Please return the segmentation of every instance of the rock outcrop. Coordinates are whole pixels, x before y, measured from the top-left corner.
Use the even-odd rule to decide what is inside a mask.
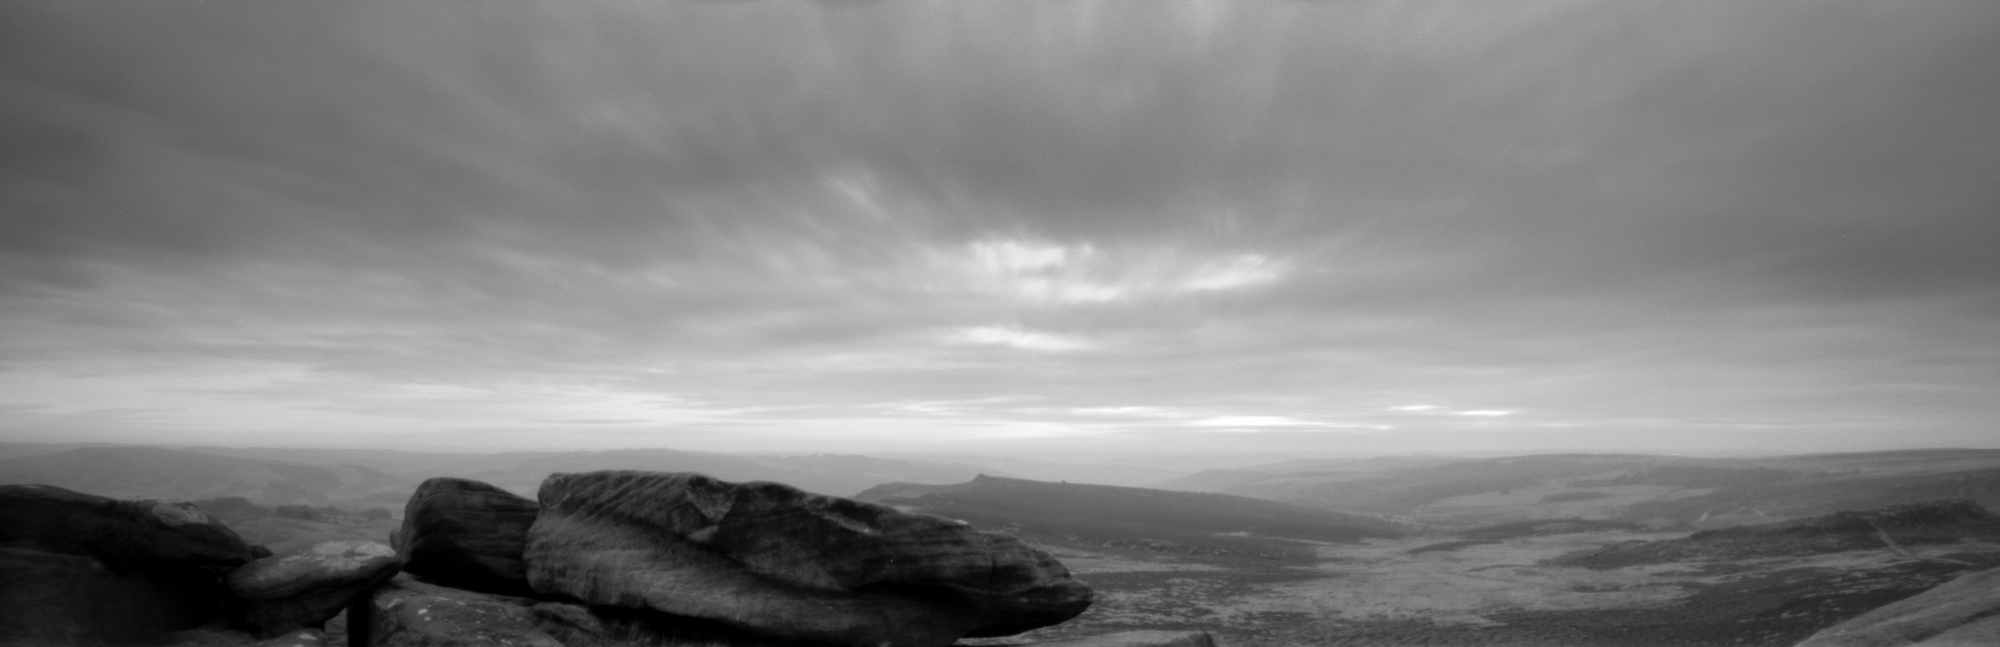
[[[326,647],[330,644],[325,633],[315,629],[298,629],[257,643],[256,647]]]
[[[496,645],[509,645],[517,647],[565,647],[563,643],[539,628],[532,599],[481,593],[435,585],[399,575],[375,592],[372,603],[372,644],[378,647],[486,647]]]
[[[380,543],[363,541],[333,541],[319,544],[305,551],[260,559],[236,570],[226,579],[230,590],[241,602],[240,624],[260,637],[272,637],[303,628],[319,628],[358,598],[367,594],[398,571],[400,562],[394,549]]]
[[[236,533],[191,504],[144,500],[118,500],[42,485],[0,485],[0,539],[0,544],[30,545],[68,554],[88,555],[116,570],[174,570],[223,574],[251,560],[254,549]]]
[[[536,503],[486,483],[458,478],[432,478],[419,485],[406,505],[403,524],[394,537],[395,548],[404,557],[404,570],[428,581],[449,586],[487,592],[515,595],[529,594],[523,557],[527,531],[537,515]]]
[[[2000,568],[1968,574],[1914,596],[1878,608],[1816,633],[1797,647],[1970,647],[2000,645]]]
[[[1217,647],[1214,638],[1206,631],[1133,630],[1073,639],[1039,643],[1034,647]]]
[[[530,530],[525,558],[529,583],[537,592],[569,597],[592,605],[642,610],[715,622],[778,638],[851,645],[917,647],[949,644],[959,637],[1007,635],[1068,620],[1089,607],[1091,592],[1050,556],[1003,535],[984,533],[942,518],[904,513],[884,506],[811,494],[777,483],[733,483],[687,473],[597,472],[551,475],[539,491],[541,511]]]
[[[222,618],[228,599],[221,577],[253,559],[253,548],[232,531],[190,505],[147,500],[123,501],[48,486],[0,485],[0,607],[7,610],[0,622],[0,640],[53,640],[73,642],[150,640],[171,631],[191,628]]]

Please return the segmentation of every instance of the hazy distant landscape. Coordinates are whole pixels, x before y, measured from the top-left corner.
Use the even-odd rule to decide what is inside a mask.
[[[1789,645],[1827,626],[1964,574],[2000,565],[2000,450],[1937,450],[1718,459],[1646,455],[1539,455],[1499,458],[1399,457],[1301,461],[1183,474],[1146,487],[1013,478],[978,465],[889,460],[853,455],[755,456],[651,450],[491,455],[307,450],[232,450],[8,444],[0,483],[45,483],[110,495],[193,500],[251,540],[283,553],[333,538],[386,541],[414,484],[436,474],[478,478],[534,496],[532,485],[551,472],[620,469],[699,471],[743,480],[780,480],[909,511],[961,520],[1047,549],[1100,593],[1098,603],[1077,620],[1002,641],[1011,644],[1139,628],[1207,630],[1231,645],[1424,644],[1461,645]]]
[[[158,647],[487,647],[950,647],[1637,646],[1954,647],[2000,644],[2000,90],[2000,1],[1966,0],[0,0],[0,640]]]

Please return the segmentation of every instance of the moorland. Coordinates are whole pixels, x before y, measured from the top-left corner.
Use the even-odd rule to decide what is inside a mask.
[[[1019,478],[979,464],[837,455],[738,455],[656,450],[479,454],[113,446],[0,445],[0,483],[43,483],[112,497],[190,500],[253,541],[281,553],[331,539],[387,540],[414,485],[431,476],[473,477],[528,496],[546,474],[611,468],[702,472],[732,480],[768,480],[953,519],[1016,537],[1052,553],[1098,592],[1096,604],[1073,621],[1018,636],[977,642],[1011,645],[1137,628],[1207,630],[1229,645],[1792,645],[1822,629],[1968,573],[2000,566],[2000,450],[1946,450],[1724,458],[1645,455],[1556,454],[1489,458],[1416,457],[1304,460],[1186,473],[1141,486]]]

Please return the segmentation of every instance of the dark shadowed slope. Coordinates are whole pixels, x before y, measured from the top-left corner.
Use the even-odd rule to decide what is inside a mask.
[[[1404,534],[1400,526],[1377,518],[1302,507],[1235,496],[1127,487],[1034,481],[981,475],[968,482],[942,486],[891,484],[865,490],[856,498],[962,520],[981,528],[1008,531],[1045,541],[1089,545],[1139,544],[1183,549],[1187,552],[1228,551],[1232,539],[1275,538],[1339,542]]]

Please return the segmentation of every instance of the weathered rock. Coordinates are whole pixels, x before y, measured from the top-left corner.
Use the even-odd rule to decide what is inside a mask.
[[[360,541],[332,541],[318,544],[305,551],[260,559],[236,570],[227,579],[230,590],[242,603],[240,624],[261,637],[273,636],[303,628],[319,628],[358,597],[365,595],[397,572],[401,562],[393,548],[376,542]]]
[[[73,642],[152,640],[168,632],[195,627],[223,617],[227,597],[220,577],[251,559],[251,548],[239,536],[192,506],[154,501],[122,501],[46,486],[0,486],[0,589],[0,640],[61,638]]]
[[[91,556],[113,570],[168,570],[223,574],[251,560],[253,548],[233,531],[191,504],[146,500],[130,501],[118,500],[42,485],[0,485],[0,544],[28,545],[55,552]]]
[[[255,647],[327,647],[332,644],[325,633],[316,629],[299,629],[258,642]]]
[[[432,478],[417,486],[406,506],[403,524],[394,537],[395,547],[404,558],[406,571],[431,582],[480,591],[516,595],[529,593],[522,556],[527,532],[537,513],[536,503],[486,483],[457,478]]]
[[[529,581],[536,591],[570,597],[595,605],[644,609],[669,615],[714,621],[775,637],[875,647],[944,645],[962,636],[1007,635],[1068,620],[1089,606],[1092,593],[1053,558],[1008,536],[978,532],[957,522],[846,499],[810,494],[778,483],[731,483],[687,473],[596,472],[552,475],[540,489],[541,512],[530,530],[526,557]]]
[[[141,575],[115,573],[93,558],[18,547],[0,547],[0,644],[13,644],[17,641],[57,644],[86,644],[99,641],[122,642],[143,640],[202,623],[206,618],[202,605],[192,605],[170,588]]]
[[[665,615],[643,610],[602,607],[593,608],[567,603],[541,602],[532,607],[539,630],[570,646],[610,647],[627,645],[649,647],[824,647],[824,643],[817,643],[760,635],[741,628],[714,621]]]
[[[1198,631],[1134,630],[1073,639],[1036,643],[1033,647],[1217,647],[1211,633]]]
[[[1797,647],[1900,647],[1904,646],[1945,647],[2000,645],[2000,568],[1965,575],[1919,594],[1878,608],[1812,635]]]
[[[562,643],[541,629],[532,608],[536,602],[530,599],[482,593],[434,585],[399,575],[376,591],[372,605],[372,644],[381,647],[485,647],[494,646],[533,647],[565,647]]]

